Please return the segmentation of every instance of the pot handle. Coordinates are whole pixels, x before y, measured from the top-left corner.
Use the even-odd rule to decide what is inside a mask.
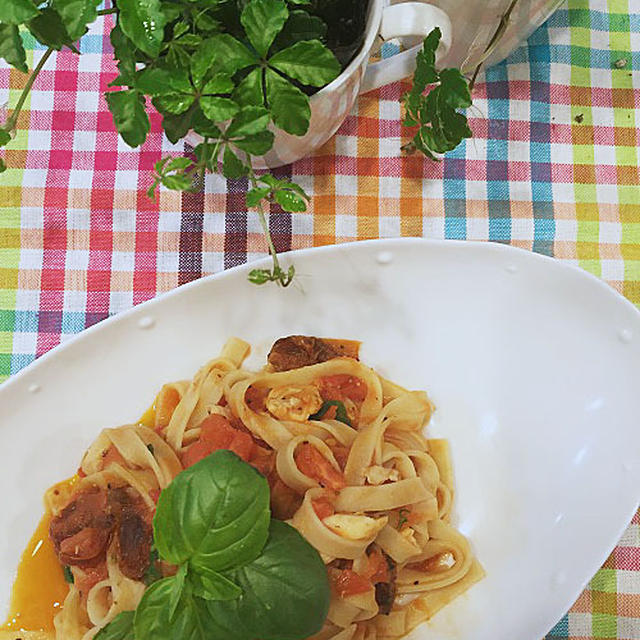
[[[441,27],[442,35],[436,58],[442,58],[449,50],[452,40],[452,26],[448,15],[442,10],[432,5],[421,2],[403,2],[384,7],[379,35],[385,41],[393,38],[414,37],[425,38],[435,26]],[[363,93],[402,79],[412,74],[416,65],[416,56],[422,45],[422,43],[390,57],[369,65],[363,78],[359,92]]]

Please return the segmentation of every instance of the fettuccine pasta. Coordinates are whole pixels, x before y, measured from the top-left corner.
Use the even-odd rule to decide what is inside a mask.
[[[230,449],[265,475],[271,488],[272,516],[289,522],[316,548],[327,566],[332,595],[328,618],[316,640],[370,640],[402,637],[484,576],[467,540],[449,521],[455,493],[448,442],[423,436],[434,408],[425,392],[407,390],[384,379],[358,360],[358,343],[297,336],[277,340],[262,371],[254,372],[241,368],[251,347],[237,337],[228,341],[219,357],[205,364],[191,380],[164,385],[146,422],[103,430],[81,461],[78,480],[66,489],[52,488],[44,499],[52,517],[49,533],[59,561],[72,576],[68,595],[54,621],[55,633],[31,636],[59,640],[89,640],[121,612],[135,609],[150,581],[176,570],[158,560],[152,550],[152,521],[159,494],[179,472],[218,449]]]

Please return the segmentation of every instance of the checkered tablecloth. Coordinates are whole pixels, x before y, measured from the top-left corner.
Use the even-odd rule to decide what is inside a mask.
[[[576,264],[604,279],[637,305],[640,298],[640,0],[569,0],[524,46],[478,79],[469,116],[475,136],[438,163],[399,154],[404,141],[398,99],[407,86],[401,82],[363,96],[336,136],[313,156],[277,172],[294,178],[314,197],[306,214],[286,214],[274,207],[269,216],[278,250],[378,237],[415,236],[485,240],[509,243]],[[56,344],[98,321],[188,281],[265,255],[265,246],[256,216],[243,208],[246,183],[209,176],[201,192],[188,194],[163,191],[157,203],[145,197],[154,162],[167,152],[183,153],[183,145],[173,146],[164,139],[156,115],[148,141],[140,150],[130,150],[116,135],[102,93],[116,73],[108,38],[111,17],[99,20],[81,42],[82,56],[62,51],[47,63],[20,119],[18,135],[8,148],[6,162],[12,168],[0,176],[0,380],[16,372]],[[640,639],[640,517],[638,513],[622,540],[571,610],[546,639]],[[22,74],[0,66],[0,102],[14,103],[26,79]],[[30,65],[44,53],[28,40]]]

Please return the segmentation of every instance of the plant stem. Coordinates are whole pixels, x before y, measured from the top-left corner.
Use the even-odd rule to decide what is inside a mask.
[[[50,56],[53,52],[55,50],[51,47],[46,50],[41,59],[33,70],[13,110],[11,115],[7,120],[4,127],[5,131],[10,131],[15,128],[18,117],[35,80]]]
[[[96,14],[98,16],[102,16],[117,13],[118,9],[114,7],[109,9],[98,10]]]
[[[476,66],[472,77],[469,83],[469,91],[473,90],[477,77],[484,63],[495,50],[508,25],[512,13],[519,0],[512,0],[506,11],[501,17],[498,26],[479,61]],[[469,70],[463,70],[462,73],[467,73]]]
[[[291,276],[285,273],[282,269],[279,263],[278,254],[274,244],[266,218],[263,206],[260,200],[257,205],[258,218],[268,245],[269,252],[271,256],[273,264],[272,274],[274,279],[283,287],[288,286],[292,280]],[[252,187],[257,189],[258,183],[248,155],[246,157],[248,169],[248,177]]]

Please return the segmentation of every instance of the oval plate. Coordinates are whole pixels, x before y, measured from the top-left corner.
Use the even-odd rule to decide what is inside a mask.
[[[0,434],[4,443],[0,479],[5,489],[0,525],[5,542],[0,553],[0,603],[7,604],[16,563],[42,512],[42,494],[49,485],[74,473],[85,449],[104,427],[135,421],[145,411],[163,382],[191,377],[198,367],[218,352],[226,338],[236,334],[255,346],[248,365],[260,367],[274,338],[295,333],[362,339],[362,359],[391,379],[411,388],[428,390],[437,407],[429,433],[451,440],[457,486],[456,519],[487,571],[487,578],[413,633],[413,638],[473,640],[538,640],[564,614],[614,546],[637,507],[640,478],[640,432],[638,428],[637,391],[640,378],[640,313],[609,287],[583,271],[537,255],[496,244],[400,239],[301,250],[284,257],[283,262],[294,262],[299,276],[288,290],[250,285],[245,278],[251,264],[196,281],[95,326],[44,356],[0,387]]]

